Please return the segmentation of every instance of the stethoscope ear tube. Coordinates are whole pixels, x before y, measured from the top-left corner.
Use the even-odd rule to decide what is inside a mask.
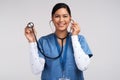
[[[35,38],[35,42],[36,40],[38,50],[45,58],[52,59],[57,59],[61,57],[63,50],[63,40],[65,39],[62,39],[62,47],[59,55],[55,57],[50,57],[46,55],[45,54],[41,49],[40,50],[39,44],[37,40],[37,38],[34,31],[33,26],[34,28],[34,23],[33,22],[29,22],[27,25],[27,27],[31,28],[34,36]]]

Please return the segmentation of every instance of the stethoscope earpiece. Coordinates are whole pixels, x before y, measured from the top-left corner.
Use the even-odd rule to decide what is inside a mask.
[[[33,22],[29,22],[27,25],[27,27],[32,28],[34,27],[34,23]]]
[[[75,20],[71,19],[71,23],[74,23],[74,21]]]

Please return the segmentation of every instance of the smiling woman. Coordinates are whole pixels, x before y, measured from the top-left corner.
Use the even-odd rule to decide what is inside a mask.
[[[55,27],[55,32],[45,36],[42,36],[37,42],[34,35],[34,28],[32,27],[27,26],[25,29],[25,35],[30,44],[31,49],[29,50],[31,51],[30,58],[31,65],[33,73],[41,75],[41,79],[44,80],[84,80],[83,73],[83,71],[87,69],[88,65],[90,62],[90,57],[92,57],[92,54],[86,41],[83,35],[79,35],[80,31],[80,27],[78,23],[77,22],[73,22],[71,26],[71,28],[72,32],[68,32],[68,27],[72,20],[71,13],[70,9],[67,4],[63,3],[57,3],[53,8],[51,17],[52,19],[52,21]],[[50,57],[53,57],[58,56],[59,54],[60,56],[54,59]],[[48,56],[50,56],[49,57],[45,57]],[[61,56],[60,54],[61,52]],[[44,54],[46,55],[43,55]]]
[[[71,19],[71,17],[68,13],[65,8],[60,8],[62,9],[57,10],[53,16],[52,15],[52,20],[56,28],[56,30],[62,31],[66,31]]]

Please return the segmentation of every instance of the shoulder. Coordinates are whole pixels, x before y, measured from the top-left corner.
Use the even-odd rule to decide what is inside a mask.
[[[79,42],[80,41],[84,41],[85,39],[86,38],[82,35],[78,35]]]
[[[85,53],[89,55],[89,57],[92,57],[93,55],[86,40],[84,36],[82,35],[78,35],[79,41],[81,45],[81,46]]]
[[[52,33],[47,35],[46,35],[39,38],[39,41],[48,40],[49,40],[53,39],[54,35],[54,33]]]
[[[87,45],[87,42],[84,36],[82,35],[78,35],[78,39],[81,45],[82,46]]]

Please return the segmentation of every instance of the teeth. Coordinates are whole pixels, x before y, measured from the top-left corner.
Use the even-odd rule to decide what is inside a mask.
[[[59,26],[64,26],[63,22],[62,24],[59,24]]]

